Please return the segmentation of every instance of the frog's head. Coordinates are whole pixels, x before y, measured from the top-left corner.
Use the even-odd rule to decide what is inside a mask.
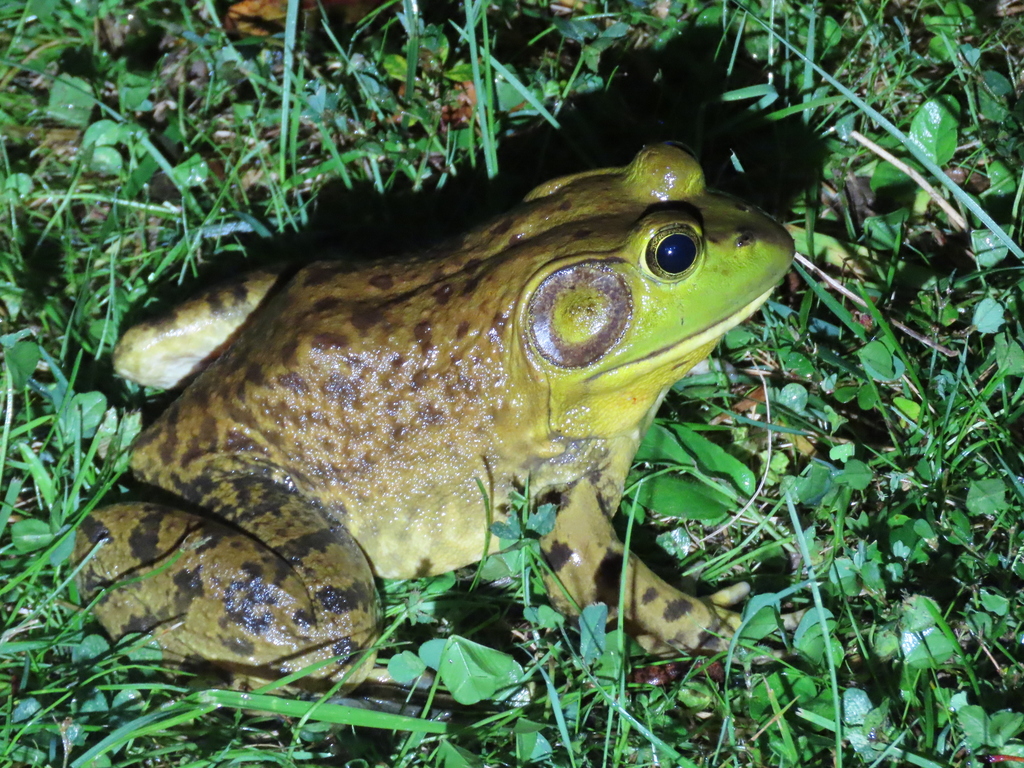
[[[527,198],[528,204],[547,212],[545,234],[537,233],[537,242],[546,244],[546,258],[533,260],[534,269],[518,299],[515,320],[522,354],[534,380],[546,384],[550,430],[570,438],[611,437],[635,433],[667,388],[709,353],[721,335],[756,311],[788,269],[793,255],[793,240],[782,227],[760,211],[732,197],[707,189],[700,165],[689,153],[672,144],[646,146],[628,166],[564,177],[537,188]]]

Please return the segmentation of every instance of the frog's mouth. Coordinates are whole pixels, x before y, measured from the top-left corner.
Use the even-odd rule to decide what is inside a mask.
[[[685,345],[692,350],[705,345],[715,343],[730,330],[745,321],[765,303],[777,286],[773,286],[742,308],[736,313],[700,332],[655,352],[650,357],[655,357],[669,350],[678,350],[681,345]],[[680,361],[674,368],[688,363]]]
[[[645,356],[606,370],[599,371],[588,377],[588,381],[594,381],[603,376],[614,373],[623,369],[638,366],[657,368],[657,361],[664,357],[677,357],[677,362],[671,366],[670,370],[685,367],[690,367],[698,361],[685,354],[686,351],[698,350],[703,347],[713,345],[727,332],[751,316],[768,298],[774,291],[776,287],[774,283],[770,288],[729,316],[706,328],[680,340],[655,350]]]

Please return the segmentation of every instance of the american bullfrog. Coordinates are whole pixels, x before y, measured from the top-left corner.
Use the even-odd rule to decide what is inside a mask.
[[[697,599],[667,584],[633,555],[627,557],[612,525],[632,458],[667,389],[709,353],[721,335],[756,311],[790,266],[794,244],[785,230],[761,212],[732,197],[708,189],[698,161],[675,144],[645,147],[629,165],[558,178],[533,190],[517,208],[457,239],[418,255],[358,266],[342,261],[317,261],[293,273],[257,272],[225,288],[209,289],[168,316],[129,329],[115,351],[115,370],[141,384],[171,388],[199,375],[135,443],[132,465],[136,477],[163,492],[159,501],[106,506],[85,519],[76,542],[79,559],[101,543],[78,577],[86,596],[120,581],[94,609],[111,635],[153,631],[168,657],[184,662],[201,658],[249,679],[271,679],[320,661],[338,658],[316,673],[324,684],[348,674],[347,688],[359,683],[370,668],[380,618],[374,579],[425,577],[472,564],[500,545],[488,526],[507,517],[511,497],[527,486],[534,502],[556,504],[555,528],[541,538],[554,605],[569,612],[600,600],[622,611],[626,629],[651,650],[719,651],[739,623],[730,607],[747,594],[743,584]]]

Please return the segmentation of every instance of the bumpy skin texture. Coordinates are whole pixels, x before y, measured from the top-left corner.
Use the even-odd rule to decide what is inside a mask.
[[[112,635],[151,630],[172,658],[208,660],[248,678],[267,679],[336,657],[313,677],[356,685],[368,670],[379,618],[373,576],[404,578],[437,574],[472,563],[484,556],[489,523],[506,515],[510,493],[527,485],[536,498],[558,503],[557,523],[541,544],[558,582],[549,591],[555,604],[568,611],[599,600],[616,607],[625,577],[624,619],[629,630],[651,650],[715,651],[738,624],[736,615],[722,608],[745,596],[742,586],[700,600],[677,591],[624,552],[611,524],[632,457],[667,388],[708,353],[722,334],[756,309],[789,267],[793,241],[774,221],[733,198],[707,190],[697,161],[674,145],[647,146],[630,165],[560,178],[540,187],[505,216],[425,254],[364,267],[317,261],[287,279],[265,272],[199,296],[168,317],[130,329],[114,354],[119,373],[142,383],[171,386],[188,377],[200,357],[216,358],[136,443],[132,465],[137,478],[167,492],[163,504],[123,504],[99,510],[84,522],[77,543],[80,558],[102,543],[79,576],[86,595],[129,578],[102,598],[95,611]],[[657,244],[678,234],[693,263],[666,260]]]

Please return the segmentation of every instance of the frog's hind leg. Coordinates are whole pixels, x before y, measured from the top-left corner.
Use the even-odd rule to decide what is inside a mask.
[[[76,544],[76,560],[85,557],[97,542],[101,544],[79,573],[78,582],[88,597],[114,584],[100,599],[94,611],[112,636],[152,631],[171,662],[186,663],[204,661],[233,673],[237,682],[251,685],[274,679],[314,663],[341,657],[296,684],[316,690],[344,678],[346,691],[361,682],[373,664],[373,653],[364,653],[378,635],[378,609],[371,571],[362,551],[341,525],[330,526],[315,504],[265,478],[249,476],[219,477],[218,494],[242,504],[233,524],[206,515],[157,504],[121,504],[96,511],[83,522]]]
[[[590,482],[582,480],[563,493],[554,530],[542,539],[542,549],[555,577],[549,585],[549,593],[559,609],[572,611],[573,607],[566,594],[581,608],[598,600],[621,610],[626,630],[651,652],[664,653],[677,649],[709,654],[726,649],[730,639],[740,624],[740,615],[726,608],[743,599],[750,590],[746,585],[735,585],[703,599],[688,595],[666,583],[632,554],[625,562],[624,547],[615,534],[607,507],[598,489]],[[624,601],[619,605],[620,593]]]

